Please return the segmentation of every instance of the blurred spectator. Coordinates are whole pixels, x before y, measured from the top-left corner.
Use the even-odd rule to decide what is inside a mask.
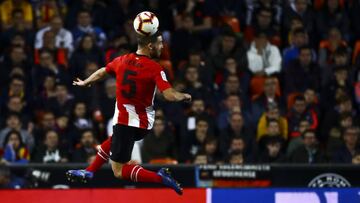
[[[215,76],[215,72],[214,67],[210,64],[208,59],[206,59],[200,49],[190,49],[189,52],[187,60],[184,60],[179,63],[178,68],[178,73],[177,77],[184,77],[185,73],[187,67],[195,67],[198,69],[200,81],[205,85],[209,87],[211,87],[212,84],[213,86],[213,77]]]
[[[6,135],[3,145],[2,145],[4,149],[4,153],[3,157],[7,163],[20,163],[25,164],[29,162],[30,158],[30,152],[26,146],[23,141],[23,139],[19,132],[15,130],[10,130]]]
[[[243,44],[243,42],[239,39],[237,37],[233,31],[228,28],[225,28],[221,34],[220,36],[214,38],[210,47],[209,53],[211,58],[211,61],[216,71],[219,70],[223,69],[225,62],[226,58],[233,57],[236,61],[241,70],[247,70],[248,64],[247,66],[248,62],[246,56],[246,49]]]
[[[113,117],[116,97],[116,80],[113,78],[109,78],[105,81],[103,89],[104,88],[103,92],[100,96],[99,103],[99,107],[104,117],[104,120],[107,121],[111,118]]]
[[[50,130],[54,130],[56,127],[56,122],[55,117],[53,113],[49,111],[44,111],[40,116],[39,123],[35,128],[33,133],[35,140],[36,146],[40,146],[38,145],[41,144],[45,137],[45,133]]]
[[[263,114],[260,118],[257,128],[257,133],[256,140],[258,141],[264,136],[279,135],[285,140],[289,139],[288,138],[288,123],[285,117],[281,116],[279,108],[274,104],[268,104],[267,111],[263,113]],[[273,120],[277,122],[277,126],[275,126],[276,124],[271,125],[271,124],[272,119]],[[276,132],[276,127],[278,127],[278,132]]]
[[[0,163],[0,189],[17,189],[21,188],[26,187],[26,182],[24,179],[14,176],[11,172],[8,166],[2,165]]]
[[[69,94],[68,89],[66,85],[62,83],[57,83],[55,89],[55,97],[49,99],[47,102],[45,107],[56,115],[59,115],[63,113],[69,115],[72,107],[73,101],[72,96]]]
[[[250,75],[248,72],[246,67],[239,67],[238,63],[235,58],[231,57],[227,57],[225,61],[224,67],[216,72],[215,79],[215,83],[219,86],[221,86],[223,82],[224,84],[225,79],[229,77],[231,75],[237,75],[240,80],[240,87],[241,85],[243,91],[247,92],[247,91],[249,88],[250,79]]]
[[[332,80],[334,76],[334,72],[335,72],[337,68],[342,66],[349,67],[348,70],[348,77],[352,83],[353,82],[356,76],[356,75],[352,69],[350,63],[350,55],[348,50],[344,47],[339,47],[341,48],[337,48],[333,55],[332,59],[331,64],[328,64],[323,67],[322,68],[322,75],[321,79],[322,79],[321,83],[323,87],[326,87]]]
[[[6,48],[4,47],[9,47],[11,43],[11,40],[17,35],[18,35],[22,36],[25,41],[27,45],[33,44],[33,40],[34,36],[33,29],[30,28],[32,27],[26,24],[23,10],[19,9],[14,9],[12,12],[12,25],[7,30],[3,30],[1,37],[1,41],[2,43],[0,47]]]
[[[35,3],[35,8],[36,22],[37,28],[40,29],[45,27],[49,25],[51,20],[54,16],[59,16],[64,17],[67,11],[67,8],[65,3],[64,0],[41,0]]]
[[[245,162],[244,157],[242,153],[237,153],[233,152],[231,153],[230,154],[228,160],[228,164],[233,164],[231,165],[244,164]]]
[[[11,97],[20,97],[22,102],[24,102],[24,104],[31,105],[32,103],[31,99],[30,94],[28,94],[26,86],[25,79],[21,76],[14,75],[11,79],[9,85],[9,87],[3,91],[3,92],[0,98],[0,104],[3,110],[5,107],[6,109],[5,104],[8,103]]]
[[[249,112],[248,110],[250,106],[250,102],[249,97],[248,99],[245,89],[244,91],[240,84],[240,79],[235,75],[229,75],[224,82],[223,87],[222,86],[218,92],[218,96],[217,101],[218,103],[222,103],[224,98],[228,98],[228,95],[237,95],[240,99],[240,107],[239,105],[240,111],[243,109],[243,114],[246,118],[248,121],[247,117],[249,116]],[[221,112],[221,109],[217,110]],[[227,109],[231,111],[233,110],[231,109]],[[237,105],[236,108],[238,108]]]
[[[201,149],[201,148],[204,144],[207,136],[209,136],[209,131],[208,133],[209,128],[209,124],[206,118],[198,118],[196,122],[196,126],[195,130],[189,132],[188,134],[184,139],[181,146],[182,147],[179,159],[183,162],[188,162],[189,160],[193,160],[193,158]]]
[[[285,67],[285,71],[288,66],[288,63],[291,62],[291,61],[299,58],[300,50],[300,48],[305,46],[308,45],[308,40],[309,38],[307,32],[302,28],[298,28],[294,30],[293,30],[291,34],[292,38],[290,39],[292,40],[290,46],[290,47],[285,48],[283,52],[283,63]],[[311,52],[312,51],[310,47],[309,46]],[[313,60],[314,60],[314,58],[310,58]]]
[[[229,149],[226,153],[227,157],[228,163],[233,164],[241,164],[251,162],[252,160],[251,153],[249,157],[247,151],[247,146],[245,140],[240,136],[236,136],[232,138],[230,142]]]
[[[15,11],[14,10],[18,9],[22,11],[24,15],[25,24],[26,28],[31,28],[33,23],[33,10],[31,4],[25,0],[6,0],[1,3],[0,8],[1,19],[2,29],[5,30],[12,26],[14,23],[14,16],[11,14]]]
[[[228,94],[227,96],[222,102],[221,108],[219,109],[219,113],[217,117],[217,126],[219,130],[222,130],[226,128],[229,124],[229,117],[233,112],[238,111],[236,112],[241,112],[244,114],[244,112],[242,112],[241,104],[241,101],[238,95],[236,94]],[[246,121],[246,117],[245,119],[245,123],[247,123]]]
[[[33,71],[32,75],[34,84],[33,83],[33,87],[37,89],[37,92],[40,92],[41,86],[43,83],[46,77],[50,75],[56,77],[56,82],[60,82],[66,84],[70,84],[70,80],[69,76],[67,72],[63,66],[59,66],[54,60],[54,56],[51,51],[47,50],[41,50],[39,55],[40,57],[39,65],[35,66],[32,71]]]
[[[251,105],[252,121],[252,125],[257,126],[258,122],[260,118],[266,110],[267,106],[271,104],[276,104],[282,112],[285,105],[280,96],[277,92],[277,88],[278,82],[277,78],[273,76],[269,76],[267,77],[266,77],[264,82],[263,85],[263,92],[259,95],[258,95],[254,97]]]
[[[277,73],[281,71],[281,64],[282,58],[279,49],[268,41],[268,37],[266,33],[262,32],[258,32],[249,49],[247,53],[247,57],[249,65],[249,68],[252,73],[257,76],[271,75]]]
[[[186,71],[185,72],[185,80],[186,86],[184,91],[190,94],[194,97],[203,99],[208,105],[211,104],[213,104],[212,97],[210,92],[210,88],[201,83],[199,76],[199,70],[195,67],[187,67]]]
[[[182,137],[186,137],[189,131],[194,130],[196,127],[196,122],[197,118],[206,117],[209,123],[209,131],[211,132],[215,132],[216,128],[214,119],[213,119],[211,114],[209,114],[206,110],[205,102],[202,98],[193,97],[192,101],[191,106],[188,113],[186,113],[185,117],[183,120],[181,128],[181,135]]]
[[[201,48],[201,45],[199,41],[199,37],[192,31],[194,27],[194,21],[191,15],[184,15],[182,16],[178,16],[180,21],[177,28],[172,35],[170,44],[171,46],[171,52],[176,53],[174,52],[178,53],[173,55],[172,56],[171,58],[175,65],[176,66],[181,61],[186,59],[190,52],[191,48]],[[183,43],[183,42],[187,42],[188,43]]]
[[[288,143],[287,149],[286,153],[288,157],[289,156],[299,147],[303,145],[303,136],[301,136],[306,130],[310,129],[310,123],[308,120],[304,119],[299,122],[298,130],[297,134],[299,135],[295,137],[291,137]]]
[[[281,1],[277,0],[255,0],[253,1],[246,1],[247,6],[246,23],[247,25],[251,23],[255,20],[256,20],[254,16],[257,14],[261,13],[264,9],[271,11],[272,15],[270,18],[270,20],[277,24],[281,23],[282,11]]]
[[[24,129],[22,125],[22,123],[20,119],[19,114],[15,113],[9,113],[6,120],[6,126],[0,132],[0,146],[4,146],[2,145],[6,144],[6,136],[7,136],[9,132],[17,131],[20,134],[21,138],[21,143],[23,143],[26,148],[31,151],[33,150],[34,146],[34,138],[31,131],[30,132]]]
[[[353,121],[352,114],[349,112],[343,112],[345,113],[341,113],[337,119],[338,122],[333,126],[331,126],[328,132],[328,137],[326,145],[327,147],[327,152],[329,155],[329,157],[332,157],[332,153],[338,149],[343,143],[343,136],[344,132],[342,132],[356,123]]]
[[[325,65],[330,64],[333,62],[334,54],[335,53],[337,49],[342,48],[346,50],[347,48],[348,50],[348,46],[346,42],[343,38],[343,36],[339,29],[335,27],[333,27],[327,30],[327,38],[325,38],[320,42],[319,49],[319,55],[318,53],[319,59],[319,65],[322,66],[327,66]],[[333,1],[335,0],[330,0]]]
[[[0,65],[1,65],[0,72],[0,79],[1,79],[0,83],[1,87],[3,87],[7,86],[10,82],[11,78],[14,76],[21,76],[21,74],[17,73],[18,74],[14,74],[14,69],[19,69],[24,73],[28,74],[31,70],[31,64],[30,64],[24,48],[19,46],[13,46],[9,49],[9,53],[5,53],[4,56],[3,60]]]
[[[292,60],[299,59],[300,49],[302,47],[306,46],[308,43],[308,35],[304,29],[305,28],[296,28],[291,34],[291,42],[290,47],[286,48],[285,49],[283,53],[283,57],[285,72],[288,67],[288,65]],[[310,52],[310,57],[313,61],[314,60],[311,56],[312,52]],[[312,51],[311,49],[310,47],[310,51]]]
[[[56,90],[55,92],[56,86],[56,77],[55,75],[50,73],[51,74],[49,74],[45,76],[41,86],[39,89],[37,103],[41,104],[42,103],[45,101],[47,101],[51,98],[55,97],[56,95]]]
[[[145,137],[143,141],[143,145],[141,149],[141,154],[142,160],[144,163],[148,163],[156,159],[172,159],[176,158],[176,149],[174,141],[174,137],[170,131],[166,129],[166,126],[163,119],[161,118],[156,118],[153,129],[150,134]]]
[[[200,152],[196,154],[194,158],[192,163],[196,165],[208,164],[207,157],[207,155],[203,152],[200,151]]]
[[[21,122],[23,125],[24,126],[28,126],[28,124],[32,122],[32,114],[26,109],[27,105],[19,96],[11,96],[8,100],[8,101],[6,105],[6,109],[3,110],[3,115],[7,115],[13,113],[17,113],[20,118]],[[4,122],[5,116],[2,118],[0,118],[1,124]]]
[[[92,130],[84,130],[82,133],[81,137],[80,142],[75,148],[74,152],[72,153],[72,157],[71,161],[77,163],[83,163],[88,162],[88,159],[92,156],[96,155],[97,151],[96,146],[96,142],[94,134]]]
[[[348,17],[348,11],[346,11],[344,7],[340,5],[339,0],[327,0],[325,5],[321,11],[317,14],[316,21],[317,34],[319,35],[321,39],[324,39],[326,35],[331,28],[332,27],[338,27],[341,33],[343,33],[348,39],[350,32],[349,34],[350,21]]]
[[[284,143],[281,139],[276,139],[279,137],[272,137],[272,138],[267,140],[264,144],[265,144],[265,149],[260,156],[258,162],[261,163],[278,163],[284,161],[285,161],[285,157],[282,151],[282,150]]]
[[[304,27],[311,36],[315,30],[315,16],[308,3],[308,0],[294,0],[294,3],[292,3],[285,7],[283,15],[283,29],[286,30],[290,30],[291,24],[292,19],[297,18],[301,19],[304,23]]]
[[[72,31],[75,43],[78,43],[81,39],[81,38],[87,34],[87,35],[91,35],[94,39],[98,47],[99,47],[103,48],[106,44],[106,35],[103,30],[99,27],[93,26],[90,12],[86,10],[83,10],[78,12],[77,17],[77,24],[75,28]]]
[[[332,110],[337,103],[337,100],[344,96],[349,97],[349,100],[353,101],[354,89],[354,88],[350,81],[348,67],[346,66],[339,66],[334,69],[334,76],[324,88],[322,88],[321,97],[322,98],[321,103],[323,110]]]
[[[255,35],[255,33],[260,32],[264,32],[269,37],[269,41],[273,44],[280,45],[281,43],[281,39],[279,33],[279,29],[275,24],[275,14],[277,14],[272,12],[276,12],[275,9],[273,11],[272,8],[260,7],[256,12],[256,17],[254,22],[250,25],[245,28],[244,35],[246,41],[249,45],[254,39]],[[262,0],[263,2],[269,0]]]
[[[77,15],[80,11],[85,10],[89,11],[93,20],[94,25],[102,27],[104,26],[105,21],[109,20],[111,19],[106,19],[107,14],[108,14],[105,8],[104,2],[102,1],[90,0],[81,0],[77,1],[72,1],[68,2],[69,6],[69,10],[66,16],[66,27],[70,28],[71,29],[75,27],[76,25],[76,20]],[[120,11],[115,11],[115,13],[116,13]],[[113,23],[114,26],[117,23]]]
[[[196,1],[190,0],[192,1],[187,1],[179,2],[176,6],[175,11],[178,15],[177,14],[174,18],[175,28],[179,27],[179,19],[181,15],[188,15],[192,17],[194,21],[194,25],[191,30],[193,32],[203,32],[202,34],[212,28],[212,20],[208,13],[206,9],[206,2],[200,1]]]
[[[310,164],[323,163],[327,161],[327,160],[324,154],[318,146],[318,142],[317,137],[315,131],[311,130],[306,130],[303,134],[303,141],[304,145],[298,148],[290,155],[289,160],[292,163],[306,163]]]
[[[336,163],[352,163],[353,158],[360,152],[360,148],[358,140],[359,136],[359,128],[357,127],[350,127],[352,126],[345,128],[343,134],[343,141],[344,141],[340,148],[333,153],[333,161]]]
[[[68,162],[67,153],[63,150],[59,144],[59,136],[55,131],[51,130],[50,130],[46,132],[44,141],[43,145],[38,147],[34,153],[32,157],[32,161],[34,162],[45,163],[64,163]]]
[[[84,34],[81,38],[75,51],[72,55],[70,60],[69,69],[73,77],[83,77],[83,75],[86,65],[91,62],[95,63],[99,65],[103,65],[105,63],[104,60],[104,55],[96,44],[94,37],[90,34]]]
[[[242,114],[239,112],[233,112],[233,113],[229,115],[229,124],[225,129],[220,132],[219,142],[220,146],[220,151],[223,155],[228,153],[229,146],[231,145],[231,140],[235,137],[239,137],[240,135],[245,142],[248,147],[248,151],[246,152],[252,153],[255,137],[255,135],[250,128],[244,126],[244,120]]]
[[[293,106],[292,107],[288,113],[288,117],[287,115],[289,126],[289,134],[291,138],[299,136],[298,131],[298,127],[301,120],[305,119],[309,121],[310,125],[310,129],[314,129],[313,130],[317,129],[319,122],[318,116],[314,109],[310,109],[307,107],[305,99],[303,95],[300,95],[295,97]]]
[[[138,13],[144,10],[144,6],[142,2],[136,1],[122,0],[119,0],[115,1],[111,1],[110,3],[105,10],[105,15],[103,16],[105,21],[104,26],[108,32],[111,32],[111,30],[126,23],[126,22],[130,17],[131,21],[132,21]],[[96,14],[94,17],[96,21]],[[94,0],[90,0],[94,2],[96,1]],[[157,16],[160,13],[156,13]],[[161,13],[165,12],[163,11],[163,9]],[[89,0],[85,0],[83,1],[87,1]],[[164,3],[165,4],[168,2]]]
[[[73,107],[71,116],[70,125],[70,130],[72,135],[71,138],[73,143],[79,143],[77,142],[81,140],[81,132],[86,129],[92,129],[94,125],[92,120],[90,116],[90,111],[87,106],[86,103],[82,102],[76,102]]]
[[[43,48],[44,44],[44,39],[43,35],[48,31],[52,31],[55,35],[55,46],[58,48],[65,48],[70,52],[68,53],[72,53],[73,49],[73,37],[71,33],[71,32],[64,28],[63,27],[63,22],[60,16],[54,16],[51,21],[49,26],[46,27],[40,30],[36,33],[36,37],[35,46],[34,44],[35,49],[39,49]]]
[[[221,157],[222,159],[219,149],[219,145],[218,141],[216,137],[208,136],[205,140],[203,147],[203,151],[204,151],[207,157],[207,163],[210,164],[215,164],[219,161],[221,161]]]
[[[43,35],[43,46],[39,49],[35,49],[34,52],[34,63],[37,64],[41,63],[41,53],[45,50],[49,52],[53,55],[53,60],[57,65],[66,67],[67,69],[68,63],[68,57],[69,51],[67,48],[61,47],[57,47],[56,44],[56,33],[51,30],[47,30]]]
[[[76,86],[72,86],[71,92],[72,92],[76,100],[85,102],[88,106],[93,108],[94,107],[98,105],[98,101],[99,95],[98,97],[99,90],[101,83],[97,84],[95,84],[89,87],[85,88]],[[81,74],[81,76],[74,76],[74,78],[86,78],[88,77],[99,69],[99,65],[97,63],[93,62],[89,62],[85,64],[85,68]]]
[[[284,88],[286,96],[287,95],[294,93],[304,92],[307,88],[311,88],[317,91],[320,89],[320,82],[321,70],[319,66],[313,62],[312,57],[312,49],[309,47],[299,47],[299,56],[294,60],[290,62],[285,70],[285,83]]]

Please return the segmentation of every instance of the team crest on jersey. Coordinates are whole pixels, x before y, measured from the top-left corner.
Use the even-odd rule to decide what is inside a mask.
[[[164,81],[168,81],[166,77],[166,75],[164,71],[161,71],[161,76]]]

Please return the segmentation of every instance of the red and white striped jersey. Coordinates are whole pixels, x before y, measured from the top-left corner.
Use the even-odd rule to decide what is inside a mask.
[[[139,55],[135,53],[130,53],[116,58],[111,62],[106,65],[106,69],[107,73],[114,74],[116,75],[116,106],[113,121],[114,124],[118,123],[119,124],[135,127],[146,129],[152,129],[155,117],[155,112],[153,108],[153,102],[157,87],[161,91],[163,91],[171,87],[171,86],[167,80],[166,75],[162,67],[156,62],[147,56]]]

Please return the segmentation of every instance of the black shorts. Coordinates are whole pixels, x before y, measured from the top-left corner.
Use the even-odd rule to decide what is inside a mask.
[[[113,126],[113,132],[111,144],[110,155],[110,159],[113,161],[120,163],[125,163],[131,160],[131,155],[135,141],[141,140],[142,139],[148,134],[149,130],[117,124]]]

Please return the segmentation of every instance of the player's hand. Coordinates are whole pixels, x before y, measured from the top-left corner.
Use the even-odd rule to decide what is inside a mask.
[[[183,94],[184,98],[183,101],[187,102],[191,102],[192,98],[193,97],[189,94],[185,93]]]
[[[73,85],[76,86],[80,86],[82,87],[91,86],[88,84],[84,81],[78,78],[75,78],[77,79],[73,81]]]

